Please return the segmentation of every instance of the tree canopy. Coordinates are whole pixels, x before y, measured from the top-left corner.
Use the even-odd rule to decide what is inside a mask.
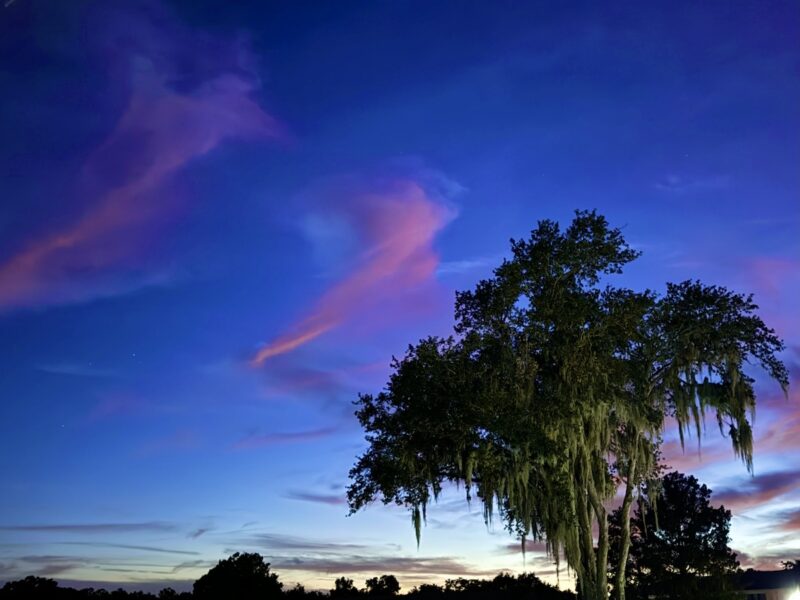
[[[275,598],[281,595],[283,584],[278,581],[278,576],[270,571],[270,564],[264,561],[261,555],[254,553],[240,553],[236,552],[227,559],[222,560],[194,583],[193,592],[194,597],[211,600],[225,600],[229,599],[250,600]]]
[[[626,565],[629,540],[627,515],[641,486],[655,475],[657,449],[667,416],[674,417],[682,441],[688,430],[700,437],[705,415],[710,410],[749,470],[752,465],[752,415],[755,408],[754,380],[745,365],[757,364],[786,390],[789,376],[776,355],[784,345],[757,315],[752,297],[696,281],[668,284],[664,294],[612,286],[609,281],[640,255],[596,212],[579,211],[566,230],[553,221],[541,221],[527,240],[511,241],[512,255],[472,290],[456,294],[454,335],[423,339],[393,363],[393,372],[384,392],[359,396],[356,415],[366,432],[368,447],[352,469],[347,501],[354,512],[376,499],[408,507],[418,539],[427,508],[448,483],[464,484],[467,499],[478,497],[487,522],[498,512],[510,531],[523,538],[543,539],[554,558],[562,553],[574,571],[583,598],[607,598],[608,518],[605,502],[624,486],[619,560]],[[618,597],[625,598],[623,579],[615,587]]]
[[[379,577],[374,577],[366,580],[366,586],[367,594],[371,596],[380,596],[384,597],[393,596],[399,593],[400,589],[400,584],[394,575],[385,574]]]
[[[673,471],[654,484],[655,489],[641,497],[631,519],[631,546],[626,570],[627,588],[635,598],[693,599],[700,597],[711,599],[733,597],[730,591],[733,583],[731,576],[739,569],[736,554],[728,547],[731,512],[722,507],[711,506],[711,490],[692,477]],[[610,521],[610,538],[615,541],[621,534],[621,509],[612,514]],[[611,560],[610,566],[613,571],[618,568],[618,561]],[[614,554],[618,545],[612,544],[610,553]]]

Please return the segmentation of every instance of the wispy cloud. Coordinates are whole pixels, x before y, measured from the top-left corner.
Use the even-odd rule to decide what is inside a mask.
[[[396,556],[401,549],[395,544],[345,543],[272,533],[258,533],[231,539],[228,543],[238,548],[252,548],[266,556],[275,570],[321,572],[342,574],[365,573],[382,573],[447,575],[456,576],[464,575],[479,576],[496,574],[496,570],[487,571],[479,569],[450,557],[410,557]]]
[[[499,255],[494,256],[441,262],[437,270],[438,276],[459,275],[476,271],[487,270],[500,264],[503,258]]]
[[[731,177],[724,175],[714,175],[703,177],[688,177],[672,174],[655,183],[655,188],[660,191],[680,195],[719,189],[724,189],[731,185]]]
[[[190,532],[188,535],[189,538],[196,539],[208,532],[213,528],[207,527],[201,527],[203,528],[198,528]]]
[[[68,225],[38,232],[0,265],[0,310],[84,301],[153,282],[153,268],[146,268],[141,252],[150,245],[144,241],[178,209],[174,194],[163,190],[172,177],[192,161],[207,154],[228,138],[279,138],[283,132],[276,120],[261,109],[252,95],[259,82],[243,41],[207,43],[207,38],[164,17],[153,22],[134,12],[124,15],[126,34],[105,46],[106,62],[114,65],[131,90],[127,105],[112,132],[87,159],[75,192],[80,198],[79,214]],[[102,32],[115,30],[113,24],[105,23]]]
[[[259,350],[251,359],[252,366],[260,366],[273,357],[290,352],[326,333],[364,315],[365,311],[380,304],[384,299],[399,295],[431,279],[435,273],[439,260],[433,246],[436,235],[454,216],[453,210],[439,200],[419,182],[409,178],[391,180],[367,191],[350,189],[329,210],[348,220],[361,248],[356,264],[346,276],[327,290],[315,303],[307,315]]]
[[[774,529],[781,532],[800,532],[800,508],[777,512],[772,518],[775,520]]]
[[[303,537],[287,535],[276,533],[255,533],[229,540],[230,544],[241,546],[253,547],[271,551],[294,551],[300,553],[319,554],[364,552],[377,550],[379,546],[366,544],[328,541]],[[396,545],[384,545],[379,548],[385,549],[391,547],[396,549]]]
[[[61,563],[54,563],[44,564],[35,570],[32,574],[39,577],[43,577],[52,578],[60,575],[66,572],[84,567],[85,565],[81,563],[63,562]]]
[[[69,541],[65,542],[57,542],[57,543],[66,545],[83,546],[124,549],[165,554],[183,555],[196,556],[200,554],[199,552],[161,547],[157,546],[121,544],[101,542],[90,542]]]
[[[333,506],[340,506],[346,504],[346,500],[343,495],[331,494],[324,494],[296,491],[291,491],[286,494],[287,498],[301,501],[317,503]]]
[[[452,557],[401,557],[353,555],[333,558],[269,556],[273,569],[288,571],[311,571],[340,574],[373,574],[392,573],[410,575],[428,575],[486,577],[496,575],[499,569],[480,569]]]
[[[172,531],[177,528],[174,524],[162,522],[140,522],[136,523],[90,523],[68,524],[36,524],[14,525],[0,525],[0,531],[38,532],[104,534],[114,533],[147,532],[154,532]]]
[[[338,427],[326,427],[310,430],[290,432],[278,432],[263,434],[251,434],[243,438],[234,444],[233,449],[249,449],[268,446],[314,441],[331,436],[338,431]]]
[[[536,542],[529,540],[525,540],[525,553],[545,553],[547,550],[546,543],[542,541]],[[522,550],[522,542],[505,543],[500,549],[501,551],[508,554],[519,554]]]
[[[39,371],[51,374],[80,377],[97,378],[111,378],[119,375],[118,371],[114,369],[98,367],[90,363],[73,363],[65,362],[63,363],[55,363],[43,364],[36,367]]]
[[[216,563],[212,561],[200,560],[193,560],[180,563],[176,565],[172,568],[172,573],[176,573],[183,570],[187,569],[202,568],[209,568],[213,567]]]
[[[800,485],[800,470],[790,470],[760,475],[744,481],[736,487],[730,487],[719,489],[713,493],[713,502],[722,504],[727,508],[735,511],[743,511],[760,506],[787,493],[797,490]]]

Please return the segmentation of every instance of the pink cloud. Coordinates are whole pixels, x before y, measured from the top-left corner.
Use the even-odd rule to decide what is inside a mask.
[[[720,489],[713,494],[713,500],[736,513],[760,506],[797,489],[800,484],[800,469],[790,471],[776,472],[754,477],[744,482],[739,486],[735,488]]]
[[[783,258],[763,257],[752,258],[747,263],[748,274],[750,279],[761,293],[767,297],[774,298],[778,297],[788,288],[800,282],[800,260]]]
[[[800,509],[797,509],[788,513],[784,515],[785,520],[779,525],[782,530],[800,531]]]
[[[259,350],[251,359],[252,366],[260,366],[271,358],[291,351],[342,325],[363,319],[365,312],[393,299],[402,297],[417,286],[433,279],[439,260],[433,246],[436,235],[453,217],[453,211],[436,200],[418,182],[411,179],[399,179],[377,192],[355,193],[336,208],[344,209],[358,235],[363,248],[356,264],[346,276],[323,293],[306,316]],[[387,321],[395,317],[385,313],[382,320]]]
[[[755,293],[755,301],[761,305],[763,315],[766,323],[785,339],[796,340],[800,335],[800,315],[796,309],[797,296],[800,292],[800,260],[777,257],[755,257],[745,261],[741,272],[746,288]]]
[[[141,270],[143,250],[149,245],[144,237],[178,208],[173,194],[164,189],[174,175],[190,163],[210,152],[228,138],[277,138],[283,135],[278,123],[261,109],[252,96],[258,81],[238,64],[205,66],[202,61],[205,49],[199,43],[189,44],[197,54],[190,67],[180,62],[177,49],[182,42],[193,41],[193,34],[182,31],[165,31],[133,18],[127,23],[142,36],[132,45],[120,42],[116,58],[125,63],[130,92],[126,107],[105,141],[88,157],[76,188],[83,210],[70,223],[55,230],[39,232],[0,265],[0,312],[22,307],[81,301],[119,292],[130,285],[120,273]],[[184,69],[191,71],[195,79],[189,89],[176,90],[173,81],[181,78]],[[146,284],[154,279],[137,273]]]

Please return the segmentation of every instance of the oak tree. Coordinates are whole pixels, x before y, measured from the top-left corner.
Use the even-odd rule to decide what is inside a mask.
[[[752,458],[751,414],[755,407],[754,381],[745,364],[756,363],[786,390],[788,373],[776,354],[784,348],[780,339],[758,318],[752,297],[693,281],[667,285],[664,295],[614,286],[609,281],[639,254],[596,212],[579,211],[565,231],[554,221],[541,221],[528,240],[511,241],[512,255],[473,290],[456,294],[454,333],[448,338],[429,337],[410,347],[403,358],[393,360],[393,371],[384,392],[359,396],[356,412],[369,444],[352,469],[347,501],[354,512],[376,499],[408,507],[418,539],[428,506],[448,483],[463,484],[467,498],[478,497],[487,523],[497,513],[515,535],[544,540],[554,558],[562,554],[575,574],[582,598],[596,600],[608,597],[607,563],[610,543],[606,502],[623,486],[622,520],[617,556],[622,567],[614,587],[618,598],[624,598],[624,575],[630,541],[629,511],[643,484],[654,477],[658,443],[668,415],[675,419],[682,441],[687,430],[701,434],[705,411],[713,412],[721,430],[731,438],[733,450],[750,469]]]

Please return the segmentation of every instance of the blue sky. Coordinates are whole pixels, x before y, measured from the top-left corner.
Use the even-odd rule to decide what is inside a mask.
[[[765,320],[785,338],[793,386],[788,401],[769,383],[760,387],[753,479],[710,426],[702,460],[668,445],[670,460],[710,485],[735,512],[732,544],[744,564],[766,567],[799,553],[800,418],[796,388],[800,363],[800,169],[800,10],[794,2],[666,3],[597,3],[397,2],[354,3],[76,2],[17,0],[0,10],[0,467],[0,580],[36,573],[64,580],[121,583],[135,587],[191,581],[231,550],[260,551],[286,581],[326,589],[340,573],[357,578],[394,571],[405,585],[459,575],[491,575],[504,568],[556,577],[550,561],[534,552],[524,561],[500,526],[489,532],[454,492],[433,510],[418,551],[404,510],[377,506],[349,518],[343,497],[348,471],[364,444],[351,404],[357,393],[378,391],[387,377],[389,360],[421,336],[449,331],[454,290],[469,287],[507,255],[509,238],[525,236],[541,218],[567,221],[576,208],[597,208],[644,254],[623,278],[625,284],[662,290],[665,282],[696,278],[755,294]]]

